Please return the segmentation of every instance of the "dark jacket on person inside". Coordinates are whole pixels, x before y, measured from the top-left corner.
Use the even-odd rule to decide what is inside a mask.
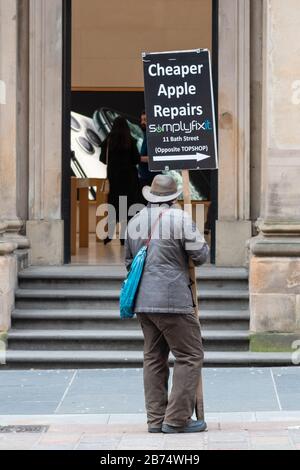
[[[128,207],[141,201],[141,197],[137,166],[140,162],[140,155],[137,148],[136,142],[132,137],[130,147],[119,150],[115,150],[109,143],[109,137],[102,143],[100,160],[102,163],[107,164],[107,175],[110,185],[110,190],[108,198],[108,203],[112,205],[116,210],[117,216],[117,220],[119,220],[119,196],[127,196],[128,200],[127,201]]]

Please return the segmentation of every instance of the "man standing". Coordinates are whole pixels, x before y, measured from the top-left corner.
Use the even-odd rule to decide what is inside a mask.
[[[151,238],[144,270],[135,304],[135,310],[144,335],[144,388],[149,432],[180,433],[201,432],[206,429],[206,423],[202,421],[195,421],[191,419],[195,408],[196,392],[203,360],[202,341],[199,322],[194,313],[195,304],[193,298],[188,265],[190,257],[197,267],[206,262],[209,252],[208,246],[189,215],[177,207],[175,203],[181,192],[172,177],[159,175],[154,178],[152,187],[144,187],[143,196],[150,203],[128,224],[126,244],[126,265],[129,270],[135,254],[145,245],[150,234]],[[168,398],[168,388],[169,370],[168,361],[170,350],[175,358],[172,392]]]

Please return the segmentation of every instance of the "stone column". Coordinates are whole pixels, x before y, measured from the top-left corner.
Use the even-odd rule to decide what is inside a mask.
[[[19,13],[19,2],[16,0],[0,0],[0,119],[0,218],[5,221],[7,226],[5,237],[13,242],[17,243],[18,248],[28,248],[29,244],[28,239],[20,234],[24,226],[24,219],[21,218],[19,208],[20,199],[26,199],[26,174],[22,181],[18,178],[22,167],[22,159],[24,154],[18,145],[18,115],[23,106],[19,101],[19,96],[18,89],[19,83],[18,78],[20,71],[18,60],[18,35]],[[26,156],[27,147],[25,147],[24,151]]]
[[[300,101],[299,97],[300,85],[300,57],[299,53],[300,35],[300,17],[299,2],[295,0],[264,0],[263,53],[263,83],[262,152],[262,181],[261,234],[250,241],[250,296],[252,343],[252,349],[287,349],[291,347],[293,337],[300,331]]]
[[[29,168],[29,220],[27,224],[27,234],[30,240],[32,248],[31,255],[31,262],[36,265],[51,264],[63,264],[63,222],[61,218],[61,185],[62,163],[62,0],[30,0],[30,101]]]
[[[8,331],[11,325],[11,314],[14,307],[15,291],[17,275],[17,261],[14,252],[18,246],[14,243],[5,239],[4,234],[7,228],[7,223],[1,222],[0,220],[0,341],[1,339],[1,333]]]
[[[250,0],[250,7],[251,12],[250,27],[251,36],[250,41],[251,46],[250,51],[250,80],[251,84],[250,89],[250,165],[251,169],[250,186],[251,203],[250,206],[250,217],[253,222],[257,220],[260,216],[261,198],[261,169],[262,163],[261,159],[262,131],[262,45],[263,23],[263,4],[264,0]]]
[[[250,157],[249,153],[250,129],[249,109],[250,103],[250,4],[249,0],[221,0],[219,4],[219,118],[219,214],[217,224],[217,231],[216,264],[223,266],[243,266],[246,261],[246,242],[252,234],[252,224],[250,220]]]

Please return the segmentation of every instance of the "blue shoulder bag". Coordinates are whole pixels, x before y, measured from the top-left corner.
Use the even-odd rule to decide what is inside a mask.
[[[134,309],[135,301],[139,286],[141,280],[146,259],[147,255],[147,251],[151,241],[152,235],[163,214],[166,210],[160,213],[160,214],[152,229],[150,236],[145,246],[140,249],[134,258],[130,268],[130,270],[122,286],[120,296],[120,315],[122,319],[129,319],[134,317]]]

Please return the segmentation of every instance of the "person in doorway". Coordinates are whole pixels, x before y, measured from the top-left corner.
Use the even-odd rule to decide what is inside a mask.
[[[144,134],[146,133],[147,125],[147,116],[145,111],[144,109],[141,113],[140,120],[140,126],[142,130],[144,133]]]
[[[114,122],[112,130],[110,134],[102,144],[100,158],[101,162],[107,165],[107,177],[109,181],[110,190],[109,191],[108,202],[115,210],[115,219],[108,210],[109,228],[108,236],[104,242],[106,244],[110,242],[114,235],[115,223],[121,222],[121,232],[120,236],[121,244],[124,244],[124,237],[128,220],[128,209],[134,204],[140,203],[141,197],[137,167],[140,162],[140,156],[137,148],[136,141],[132,138],[128,124],[125,118],[118,116]],[[120,197],[127,197],[127,215],[126,220],[120,220]]]
[[[180,433],[201,432],[206,429],[206,422],[191,419],[195,408],[196,392],[203,360],[203,348],[199,321],[194,313],[195,303],[193,297],[189,275],[189,257],[198,267],[208,260],[209,249],[207,244],[189,215],[177,207],[175,203],[181,192],[171,176],[159,175],[154,178],[151,187],[145,187],[142,192],[149,205],[133,218],[128,225],[125,246],[125,261],[128,271],[136,254],[145,245],[150,234],[152,235],[148,249],[146,261],[135,304],[135,312],[144,334],[144,388],[149,432]],[[169,372],[168,359],[170,350],[175,358],[173,385],[170,397],[168,399],[168,386]]]
[[[139,176],[141,189],[142,188],[147,185],[151,186],[154,178],[159,172],[151,172],[149,169],[149,162],[147,142],[147,137],[146,133],[147,125],[147,117],[145,111],[142,111],[140,121],[140,126],[144,133],[144,138],[143,143],[141,149],[141,161],[139,165]],[[146,201],[143,202],[146,204]]]

